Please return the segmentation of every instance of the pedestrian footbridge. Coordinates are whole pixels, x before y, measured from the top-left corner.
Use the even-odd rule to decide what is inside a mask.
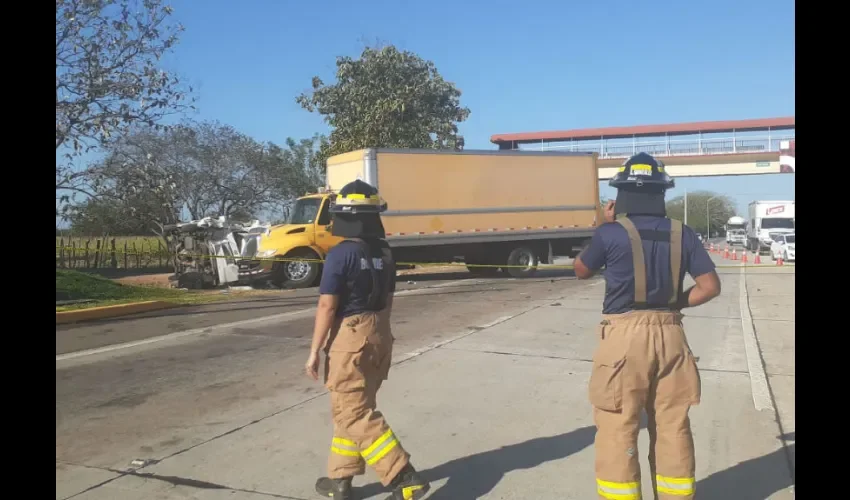
[[[501,149],[548,151],[594,152],[599,154],[599,180],[610,179],[624,159],[638,152],[646,152],[663,160],[671,176],[684,177],[773,174],[795,172],[795,117],[747,120],[721,121],[570,130],[562,131],[515,133],[493,135],[490,140]]]

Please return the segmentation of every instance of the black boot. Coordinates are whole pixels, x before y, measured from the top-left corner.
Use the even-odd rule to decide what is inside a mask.
[[[384,500],[417,500],[423,498],[430,489],[430,484],[423,478],[418,473],[411,464],[407,464],[393,480],[390,486],[393,492]]]
[[[315,489],[318,494],[323,496],[340,500],[354,500],[352,489],[352,477],[347,478],[333,479],[326,477],[321,477],[316,481]]]

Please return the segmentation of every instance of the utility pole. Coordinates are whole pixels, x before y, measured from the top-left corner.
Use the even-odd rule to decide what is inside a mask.
[[[706,212],[707,232],[707,236],[705,236],[709,239],[711,238],[710,227],[710,201],[718,197],[716,196],[711,196],[706,202]]]

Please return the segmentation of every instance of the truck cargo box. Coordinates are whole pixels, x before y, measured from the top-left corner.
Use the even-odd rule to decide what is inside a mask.
[[[444,236],[495,237],[520,232],[546,234],[580,231],[589,235],[600,220],[598,177],[595,153],[507,151],[449,151],[427,150],[365,149],[331,157],[327,165],[327,184],[332,191],[337,191],[345,184],[357,178],[376,186],[388,204],[388,211],[382,214],[387,235],[394,245],[402,244],[400,240],[419,240],[452,241]]]

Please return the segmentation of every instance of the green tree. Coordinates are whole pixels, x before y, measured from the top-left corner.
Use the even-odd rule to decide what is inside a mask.
[[[198,219],[208,216],[225,216],[246,221],[262,213],[281,215],[286,213],[296,197],[323,184],[324,176],[317,159],[321,136],[299,141],[287,139],[285,148],[272,143],[261,143],[229,126],[214,122],[186,122],[166,129],[146,126],[136,127],[105,147],[107,154],[103,160],[89,168],[90,185],[94,186],[96,196],[75,206],[70,218],[74,226],[92,233],[119,234],[139,227],[161,235],[162,227],[185,218]]]
[[[318,77],[312,78],[312,91],[298,96],[295,100],[306,110],[319,113],[332,128],[329,141],[323,144],[320,155],[322,159],[335,154],[371,147],[426,148],[454,148],[458,145],[457,124],[467,119],[471,110],[460,105],[459,100],[461,93],[454,84],[443,79],[432,62],[424,60],[414,53],[399,50],[391,45],[380,48],[366,48],[358,59],[338,57],[336,63],[336,83],[327,85]]]
[[[688,192],[688,225],[695,230],[708,235],[707,214],[710,218],[710,227],[713,235],[722,230],[723,226],[729,218],[736,214],[735,204],[733,200],[727,196],[709,191]],[[678,196],[667,201],[666,208],[668,217],[684,221],[684,196]]]
[[[97,236],[109,235],[116,236],[127,236],[151,234],[155,227],[146,224],[132,213],[128,204],[121,200],[102,198],[90,198],[73,207],[68,213],[71,234]]]
[[[74,165],[74,159],[91,150],[111,143],[138,124],[153,126],[166,116],[184,109],[193,101],[176,76],[163,70],[159,60],[175,46],[183,26],[167,23],[173,10],[161,0],[56,0],[56,186],[58,206],[65,205],[75,192],[93,196],[94,190],[85,183],[89,179],[87,170]]]

